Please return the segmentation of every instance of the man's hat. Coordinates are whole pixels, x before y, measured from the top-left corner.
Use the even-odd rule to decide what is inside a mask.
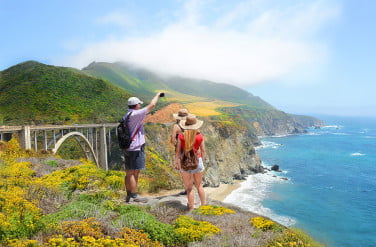
[[[143,104],[143,103],[139,98],[135,97],[130,97],[128,100],[128,106],[136,105],[139,104]]]

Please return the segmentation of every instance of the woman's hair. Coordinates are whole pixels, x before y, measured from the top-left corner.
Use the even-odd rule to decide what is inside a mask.
[[[193,130],[184,130],[184,136],[185,146],[185,150],[186,152],[192,150],[194,146],[196,139],[196,135],[198,131],[197,129]]]

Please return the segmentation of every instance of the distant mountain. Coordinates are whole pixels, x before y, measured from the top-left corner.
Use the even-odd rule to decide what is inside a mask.
[[[156,90],[162,90],[172,92],[173,96],[180,92],[179,98],[178,96],[179,101],[187,102],[191,101],[193,96],[201,98],[201,100],[209,99],[210,100],[219,100],[248,105],[259,108],[274,109],[270,104],[246,91],[237,87],[223,83],[217,83],[205,80],[199,80],[174,76],[162,76],[149,70],[125,63],[118,62],[114,63],[94,62],[82,70],[82,71],[88,74],[111,82],[125,89],[129,92],[140,96],[149,97],[153,96]],[[196,98],[192,100],[197,100]]]
[[[81,71],[88,75],[108,81],[126,90],[131,94],[144,99],[151,99],[155,94],[156,89],[157,90],[169,88],[165,84],[156,77],[150,78],[135,76],[132,70],[128,69],[124,69],[122,65],[118,63],[108,63],[98,62],[100,63],[93,62]]]
[[[92,122],[115,122],[119,117],[123,115],[127,108],[126,102],[130,94],[123,89],[101,79],[86,75],[81,71],[73,68],[59,67],[47,65],[33,61],[29,61],[14,66],[0,72],[0,124],[12,125],[31,124],[42,124],[53,123],[58,124]]]
[[[251,137],[257,134],[258,136],[298,133],[304,132],[306,127],[315,126],[319,126],[323,124],[320,120],[307,116],[300,116],[286,113],[275,108],[260,98],[238,87],[223,83],[217,83],[205,80],[199,80],[174,76],[170,76],[160,75],[147,69],[138,67],[130,64],[119,62],[115,63],[94,62],[82,70],[85,73],[106,80],[115,84],[138,96],[147,98],[151,98],[157,90],[167,92],[167,99],[171,102],[177,102],[185,104],[188,108],[201,117],[209,115],[212,121],[222,121],[227,120],[238,124],[245,127],[252,132]],[[207,114],[211,109],[207,109],[210,102],[210,107],[214,108],[221,116]]]

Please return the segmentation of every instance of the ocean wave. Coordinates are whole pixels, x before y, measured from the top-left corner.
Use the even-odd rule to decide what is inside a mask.
[[[340,132],[338,133],[332,133],[330,134],[337,135],[352,135],[348,133],[344,133]]]
[[[344,127],[341,125],[328,125],[321,127],[324,128],[332,128],[339,129]]]
[[[359,152],[354,152],[356,153],[351,153],[351,156],[362,156],[367,155]]]
[[[278,138],[287,137],[292,135],[294,134],[284,134],[282,135],[276,135],[270,136],[274,138]]]
[[[365,136],[365,138],[372,138],[370,139],[376,138],[376,136]]]
[[[252,212],[268,217],[281,224],[285,226],[291,226],[295,224],[296,220],[290,217],[278,215],[270,209],[262,205],[262,201],[267,198],[273,196],[271,190],[271,186],[276,183],[282,184],[291,182],[288,180],[284,180],[277,176],[272,172],[267,172],[269,173],[251,175],[247,177],[246,181],[242,182],[240,188],[235,190],[224,199],[224,203],[230,203],[239,206],[239,207]]]
[[[322,133],[314,132],[310,132],[306,133],[306,135],[322,135]]]
[[[262,145],[260,146],[255,147],[256,150],[263,148],[271,148],[275,149],[279,147],[280,146],[282,146],[282,144],[279,144],[275,142],[269,141],[262,141],[264,140],[261,141]]]

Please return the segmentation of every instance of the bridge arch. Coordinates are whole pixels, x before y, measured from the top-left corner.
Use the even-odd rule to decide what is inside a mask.
[[[91,154],[97,167],[99,167],[99,165],[98,160],[92,147],[88,139],[82,133],[75,131],[73,132],[71,132],[61,137],[55,145],[53,149],[52,150],[53,154],[57,154],[56,153],[60,147],[64,142],[66,140],[71,137],[79,137],[83,139],[89,148]],[[84,147],[81,142],[79,142],[76,138],[76,140],[79,144],[82,150],[85,154],[87,157]]]

